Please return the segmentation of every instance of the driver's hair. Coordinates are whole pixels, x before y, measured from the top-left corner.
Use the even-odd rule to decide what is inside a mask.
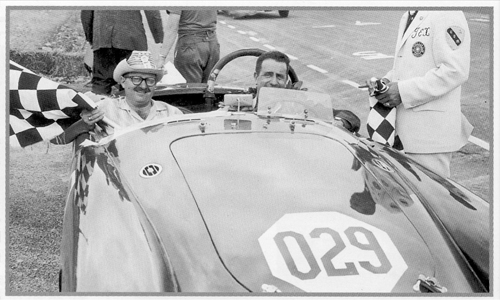
[[[285,63],[287,68],[287,73],[288,75],[290,61],[289,57],[285,54],[279,51],[269,51],[260,55],[257,60],[255,70],[256,74],[260,74],[260,73],[262,66],[263,61],[267,59],[271,59],[276,61]]]

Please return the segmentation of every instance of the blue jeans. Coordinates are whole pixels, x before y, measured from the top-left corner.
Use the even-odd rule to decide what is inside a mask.
[[[209,31],[201,33],[179,35],[174,56],[174,65],[186,80],[189,83],[206,83],[213,66],[218,62],[220,55],[220,46],[215,31]]]

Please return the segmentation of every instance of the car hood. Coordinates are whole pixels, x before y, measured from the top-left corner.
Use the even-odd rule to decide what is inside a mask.
[[[321,135],[309,134],[285,134],[270,132],[239,133],[232,134],[216,134],[183,138],[171,144],[171,150],[188,183],[221,260],[229,272],[243,285],[252,291],[313,292],[410,292],[419,275],[433,276],[436,272],[434,258],[422,237],[427,233],[414,226],[414,221],[409,216],[412,209],[420,209],[412,192],[395,179],[397,175],[381,158],[359,159],[360,155],[343,143]]]

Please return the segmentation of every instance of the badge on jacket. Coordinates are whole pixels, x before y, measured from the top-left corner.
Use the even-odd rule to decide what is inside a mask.
[[[451,49],[454,50],[458,49],[460,47],[464,40],[465,35],[465,31],[460,27],[456,26],[451,26],[453,27],[449,27],[446,31],[446,40]]]
[[[425,52],[425,47],[423,43],[418,41],[412,47],[412,52],[415,57],[421,57]]]

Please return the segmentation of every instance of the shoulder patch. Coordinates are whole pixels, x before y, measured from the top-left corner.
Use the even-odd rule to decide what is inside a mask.
[[[455,50],[459,48],[462,44],[464,41],[465,35],[465,31],[463,28],[456,26],[451,26],[453,27],[449,27],[446,31],[446,40],[451,49]]]

